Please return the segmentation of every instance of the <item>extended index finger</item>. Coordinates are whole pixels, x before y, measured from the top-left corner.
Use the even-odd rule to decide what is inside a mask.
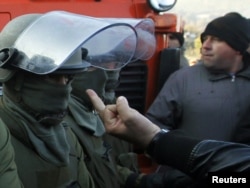
[[[95,91],[91,89],[87,89],[86,92],[88,95],[95,109],[98,113],[101,113],[105,108],[105,106],[103,102],[95,92]]]

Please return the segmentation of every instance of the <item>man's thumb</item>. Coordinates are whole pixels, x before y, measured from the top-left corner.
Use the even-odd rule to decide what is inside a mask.
[[[116,104],[117,106],[117,110],[119,114],[123,114],[123,115],[127,114],[131,111],[131,107],[130,109],[127,99],[123,96],[119,96],[117,99]]]

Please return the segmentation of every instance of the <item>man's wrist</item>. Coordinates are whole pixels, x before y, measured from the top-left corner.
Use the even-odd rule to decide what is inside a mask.
[[[156,134],[152,139],[146,148],[145,152],[146,156],[151,157],[154,155],[155,147],[158,141],[161,137],[163,135],[167,133],[169,131],[165,129],[161,129],[161,131]]]

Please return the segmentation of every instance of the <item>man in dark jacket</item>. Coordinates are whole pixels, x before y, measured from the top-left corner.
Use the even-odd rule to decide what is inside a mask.
[[[202,62],[195,66],[180,70],[172,74],[148,110],[146,116],[153,122],[159,126],[170,130],[177,129],[181,129],[188,135],[195,138],[206,139],[215,139],[227,141],[232,141],[236,130],[241,126],[239,122],[246,113],[250,105],[249,99],[250,91],[250,69],[249,62],[244,61],[246,50],[250,41],[247,19],[236,13],[229,13],[226,15],[215,19],[209,23],[201,35],[202,47],[201,51],[202,57]],[[250,136],[247,138],[250,140]],[[238,141],[241,142],[240,138]]]
[[[201,35],[202,48],[201,49],[201,63],[191,67],[177,71],[171,75],[154,101],[147,111],[146,116],[157,125],[168,130],[182,130],[187,135],[194,138],[203,139],[213,139],[227,141],[235,141],[245,143],[250,143],[250,136],[245,134],[242,128],[241,119],[248,115],[250,106],[249,98],[250,94],[250,68],[249,63],[245,58],[247,55],[246,50],[250,41],[248,23],[246,18],[237,13],[232,12],[211,21],[206,27],[204,31]],[[178,171],[170,167],[162,166],[157,170],[178,175]],[[249,130],[250,126],[247,125],[244,130]]]

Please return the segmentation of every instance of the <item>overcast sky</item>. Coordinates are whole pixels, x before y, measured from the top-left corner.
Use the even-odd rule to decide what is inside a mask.
[[[221,15],[222,15],[228,12],[235,11],[240,13],[244,16],[250,18],[250,0],[177,0],[177,2],[175,6],[171,11],[172,12],[178,13],[189,12],[198,13],[205,12],[203,13],[216,12],[221,13]]]

